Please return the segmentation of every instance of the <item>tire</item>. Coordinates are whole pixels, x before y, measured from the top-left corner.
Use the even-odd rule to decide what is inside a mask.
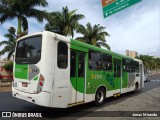
[[[100,88],[96,91],[95,100],[94,102],[96,106],[100,106],[104,104],[106,96],[106,92],[104,88],[100,87],[102,88]]]

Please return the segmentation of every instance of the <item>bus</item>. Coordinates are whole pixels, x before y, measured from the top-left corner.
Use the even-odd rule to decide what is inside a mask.
[[[142,61],[137,59],[126,56],[104,49],[81,42],[77,40],[71,39],[61,35],[48,31],[44,31],[24,36],[17,40],[15,55],[14,59],[13,74],[14,80],[12,86],[12,96],[42,106],[58,108],[65,108],[77,105],[94,101],[95,105],[99,106],[105,103],[105,98],[113,96],[119,96],[122,94],[127,92],[140,90],[144,85],[144,69]]]

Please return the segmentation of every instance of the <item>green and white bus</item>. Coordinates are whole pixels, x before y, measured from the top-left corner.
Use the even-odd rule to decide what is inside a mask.
[[[90,102],[94,101],[96,105],[101,105],[105,102],[105,98],[112,96],[118,96],[121,94],[132,91],[141,89],[144,85],[144,70],[142,61],[116,53],[94,46],[72,39],[51,32],[45,31],[25,36],[21,38],[17,41],[14,64],[14,69],[13,71],[14,79],[12,87],[12,95],[17,98],[25,100],[30,102],[36,104],[43,106],[61,108],[65,108],[76,105]]]

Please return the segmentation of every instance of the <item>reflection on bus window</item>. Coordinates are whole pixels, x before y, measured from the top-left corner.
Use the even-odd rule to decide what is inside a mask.
[[[36,37],[28,38],[24,40],[18,42],[16,56],[16,58],[33,58],[40,57],[41,53],[41,37],[39,36]]]
[[[112,56],[104,53],[102,53],[102,58],[103,70],[112,70]]]
[[[79,53],[78,57],[79,55],[78,68],[78,77],[84,77],[84,73],[85,69],[84,71],[85,65],[84,67],[85,63],[84,65],[85,61],[85,54],[83,53]]]
[[[67,65],[68,61],[68,49],[67,44],[63,42],[59,42],[58,45],[58,51],[57,49],[58,53],[57,58],[57,63],[58,67],[62,69],[66,69],[68,64]]]
[[[90,49],[89,54],[89,69],[94,70],[101,70],[102,66],[101,61],[101,53],[99,52],[91,51]]]
[[[132,73],[139,73],[139,63],[136,61],[135,61],[128,59],[127,60],[126,58],[122,60],[123,67],[123,71],[124,71]]]

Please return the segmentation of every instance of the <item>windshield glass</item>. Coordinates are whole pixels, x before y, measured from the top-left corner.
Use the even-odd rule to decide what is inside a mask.
[[[16,56],[15,56],[18,63],[20,62],[21,63],[35,63],[35,60],[36,62],[38,58],[39,60],[41,55],[41,50],[42,36],[32,36],[34,37],[30,37],[20,41],[17,43]],[[21,62],[20,61],[21,59]]]

